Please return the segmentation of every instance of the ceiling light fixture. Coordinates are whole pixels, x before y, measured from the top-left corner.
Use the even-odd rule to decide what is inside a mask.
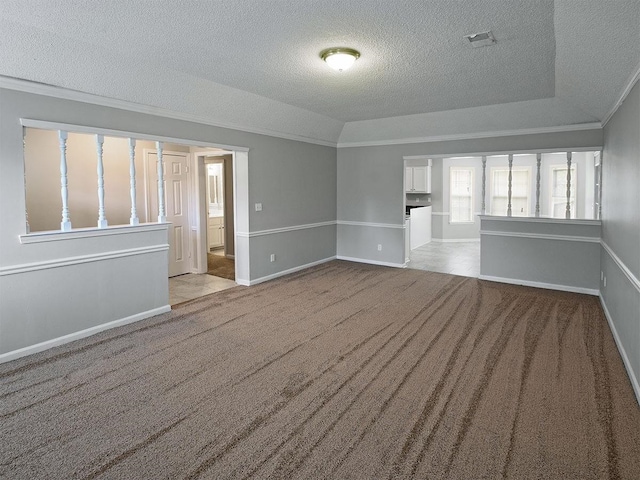
[[[332,68],[341,72],[351,67],[355,61],[359,58],[360,54],[358,51],[350,48],[331,48],[325,50],[320,53],[320,57]]]

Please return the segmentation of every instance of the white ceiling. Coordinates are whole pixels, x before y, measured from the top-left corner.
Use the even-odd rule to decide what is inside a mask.
[[[429,136],[513,128],[537,128],[598,122],[605,117],[640,64],[640,0],[625,0],[241,0],[163,1],[2,0],[0,8],[0,74],[161,108],[228,124],[277,131],[325,141],[356,140],[380,134],[395,125],[397,136]],[[320,50],[338,45],[359,49],[361,57],[350,71],[339,73],[329,69],[319,57]],[[495,46],[472,49],[462,36],[491,29],[498,42]],[[348,132],[362,132],[350,138]]]

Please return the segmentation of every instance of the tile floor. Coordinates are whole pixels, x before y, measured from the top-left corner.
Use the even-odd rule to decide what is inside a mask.
[[[410,268],[471,277],[478,277],[480,274],[480,242],[440,243],[442,242],[432,242],[412,250],[410,254],[410,260],[407,266]]]
[[[187,274],[169,278],[169,302],[171,306],[180,303],[233,287],[237,285],[234,281],[206,274]]]

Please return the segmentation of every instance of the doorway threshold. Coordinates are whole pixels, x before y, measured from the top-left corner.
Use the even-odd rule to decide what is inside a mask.
[[[192,273],[169,278],[169,304],[173,306],[178,304],[237,286],[236,282],[226,279],[205,274],[190,274]]]

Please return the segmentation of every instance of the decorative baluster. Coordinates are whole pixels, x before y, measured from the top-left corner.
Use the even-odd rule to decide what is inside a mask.
[[[131,212],[130,225],[139,225],[139,219],[137,215],[136,202],[136,181],[135,156],[135,152],[136,140],[132,138],[129,138],[129,153],[130,167],[129,171],[130,175],[130,186],[131,208]]]
[[[23,177],[24,179],[25,202],[25,228],[26,234],[30,234],[30,226],[29,222],[27,205],[26,201],[27,197],[27,187],[26,168],[26,164]],[[26,130],[27,129],[23,128],[23,152],[25,152],[26,144]]]
[[[487,161],[486,156],[482,156],[482,198],[481,211],[482,215],[486,215],[486,163]]]
[[[603,178],[603,168],[604,152],[600,150],[600,162],[599,177],[598,200],[598,206],[597,219],[600,220],[602,219],[602,194],[603,182],[602,184]]]
[[[98,220],[97,224],[98,228],[106,228],[108,225],[105,215],[104,200],[104,179],[103,156],[103,151],[104,135],[96,135],[97,165],[98,187],[98,199],[99,203],[98,216]]]
[[[536,162],[537,166],[536,181],[536,200],[535,213],[535,217],[540,217],[540,197],[541,175],[541,160],[542,154],[538,153],[536,158],[537,158]]]
[[[166,223],[165,203],[164,188],[163,163],[163,142],[156,142],[157,154],[157,166],[158,188],[158,223]]]
[[[508,158],[508,168],[509,166],[508,175],[508,197],[507,214],[508,218],[512,216],[512,175],[513,155],[509,153]]]
[[[572,152],[567,152],[567,185],[566,196],[567,200],[566,207],[566,219],[571,219],[571,172],[572,156]]]
[[[58,133],[60,153],[61,192],[62,206],[62,212],[61,231],[70,231],[72,227],[69,215],[68,200],[68,190],[67,167],[66,151],[67,147],[66,143],[68,136],[67,132],[59,130]]]

